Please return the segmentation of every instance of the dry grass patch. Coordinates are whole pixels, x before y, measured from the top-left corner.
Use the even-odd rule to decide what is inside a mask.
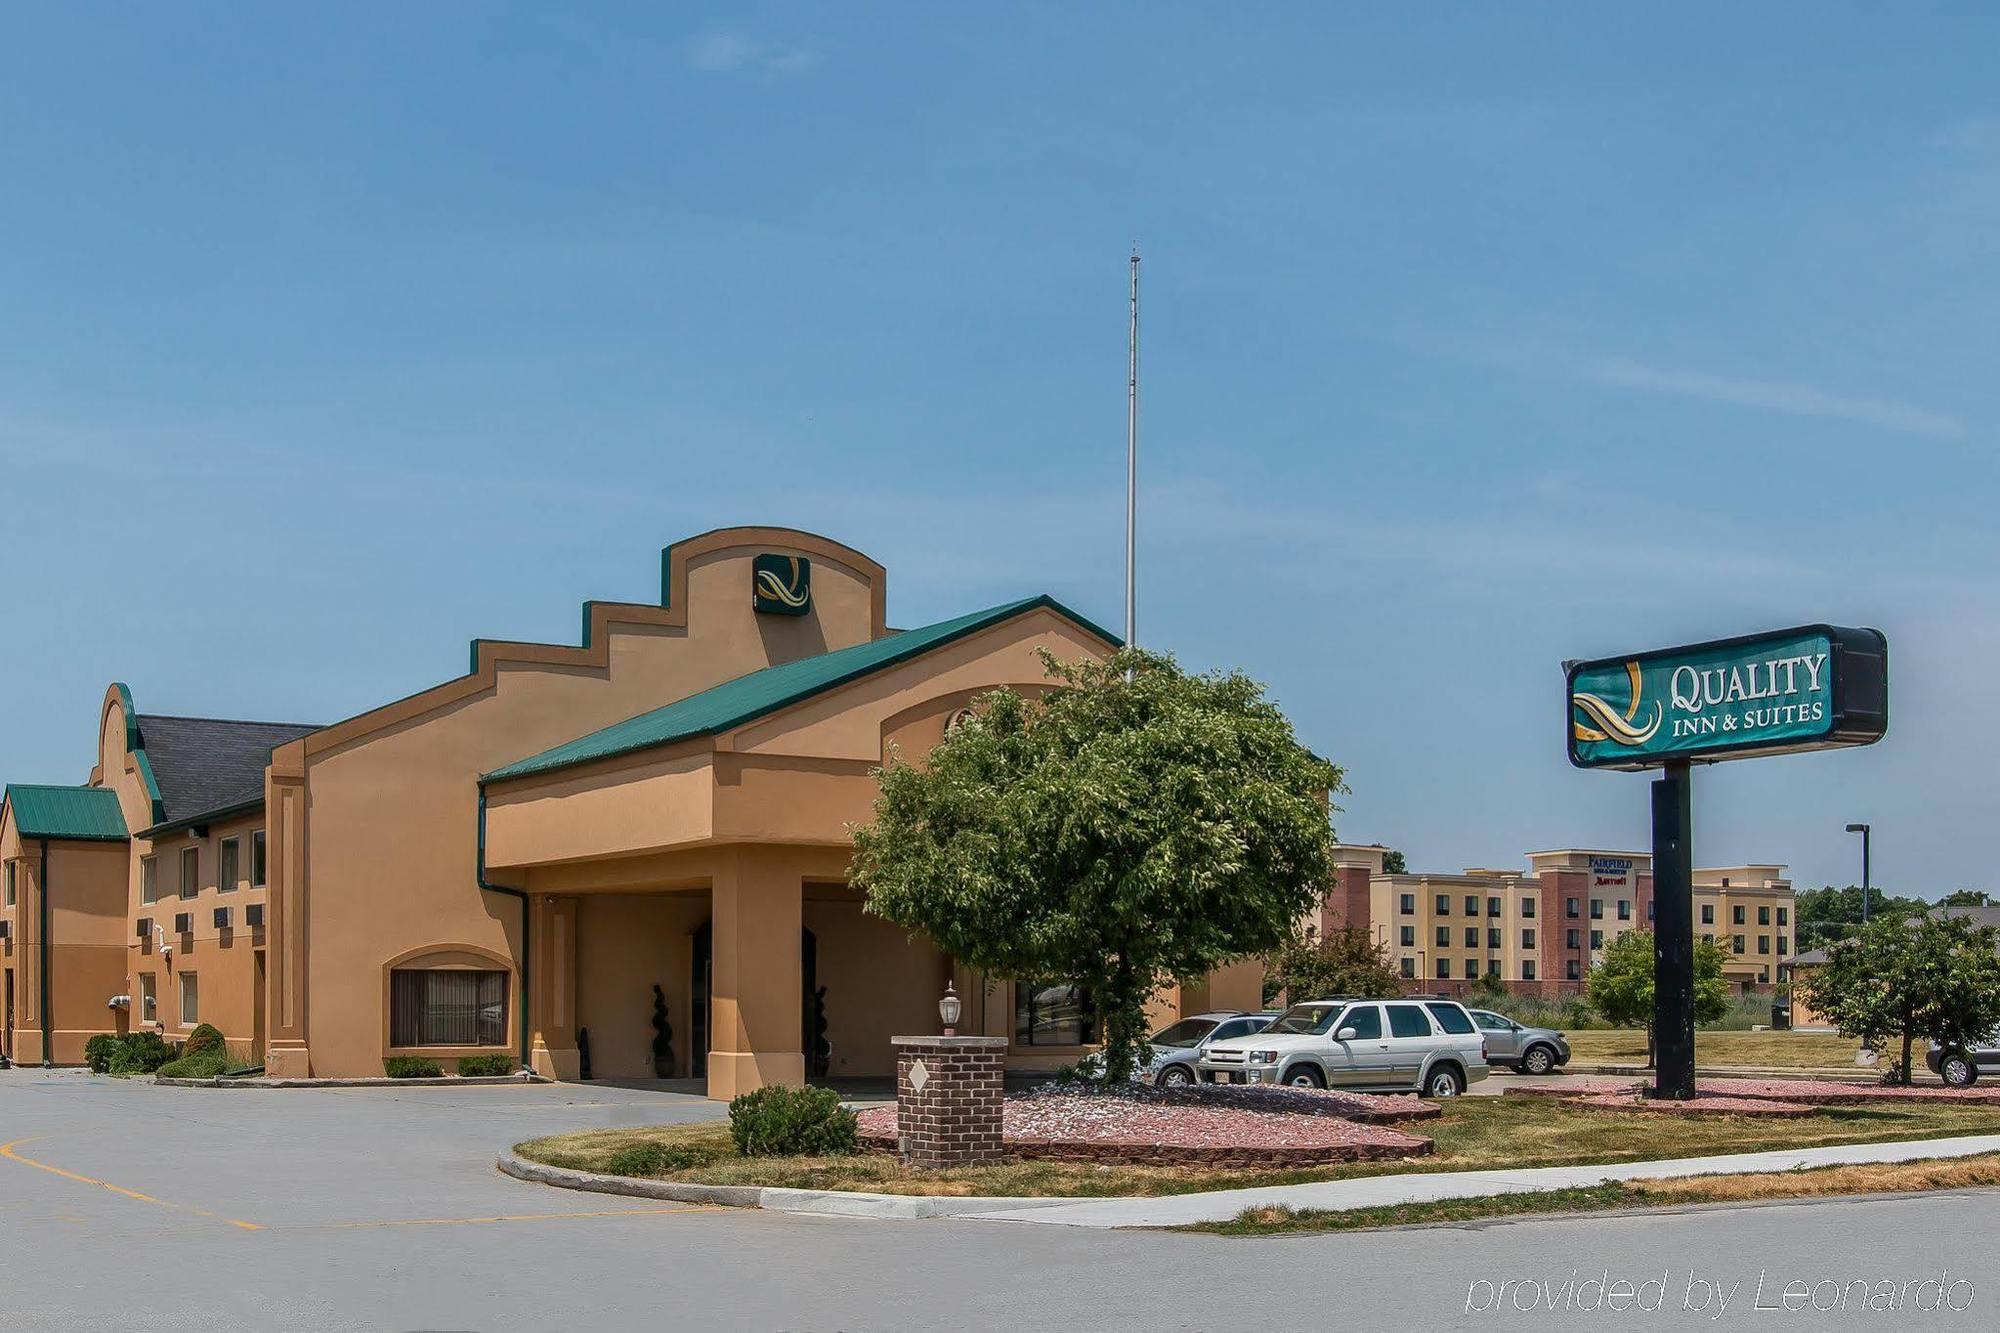
[[[1804,1032],[1697,1031],[1696,1038],[1697,1067],[1812,1068],[1852,1068],[1859,1043],[1834,1033]],[[1643,1029],[1576,1030],[1565,1034],[1573,1052],[1572,1065],[1613,1064],[1644,1065],[1647,1047]]]

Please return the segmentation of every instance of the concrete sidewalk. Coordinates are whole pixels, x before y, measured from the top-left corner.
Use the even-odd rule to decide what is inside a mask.
[[[1044,1202],[1014,1209],[968,1208],[961,1214],[945,1206],[932,1215],[976,1217],[980,1220],[1052,1224],[1092,1228],[1163,1227],[1229,1220],[1252,1207],[1337,1210],[1596,1185],[1614,1181],[1770,1172],[1812,1167],[1958,1157],[2000,1151],[2000,1134],[1904,1142],[1845,1145],[1668,1160],[1520,1170],[1405,1174],[1150,1198],[1126,1198]]]

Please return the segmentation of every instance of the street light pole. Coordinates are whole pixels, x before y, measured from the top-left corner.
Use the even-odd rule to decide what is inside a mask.
[[[1870,900],[1872,896],[1870,843],[1871,837],[1871,826],[1866,823],[1850,823],[1846,825],[1846,832],[1860,834],[1862,838],[1863,874],[1863,886],[1862,923],[1865,928],[1870,918]]]

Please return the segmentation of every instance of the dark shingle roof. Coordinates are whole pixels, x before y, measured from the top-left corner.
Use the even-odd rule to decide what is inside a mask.
[[[149,757],[164,809],[159,824],[180,823],[203,815],[261,801],[263,794],[264,774],[272,749],[318,729],[317,725],[236,721],[141,714],[137,718],[140,742]]]
[[[122,842],[129,835],[117,795],[110,789],[27,784],[6,784],[4,798],[20,837]]]
[[[683,739],[722,732],[829,689],[906,660],[1036,608],[1046,607],[1116,645],[1118,639],[1047,596],[1014,602],[917,629],[901,631],[876,640],[762,669],[484,774],[481,781],[511,778],[563,768]]]

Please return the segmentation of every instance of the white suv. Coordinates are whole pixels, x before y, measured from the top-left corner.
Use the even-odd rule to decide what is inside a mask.
[[[1488,1074],[1483,1040],[1465,1007],[1451,1000],[1340,1000],[1295,1004],[1260,1034],[1212,1044],[1198,1062],[1203,1082],[1283,1084],[1301,1087],[1413,1090],[1432,1097],[1454,1097]]]

